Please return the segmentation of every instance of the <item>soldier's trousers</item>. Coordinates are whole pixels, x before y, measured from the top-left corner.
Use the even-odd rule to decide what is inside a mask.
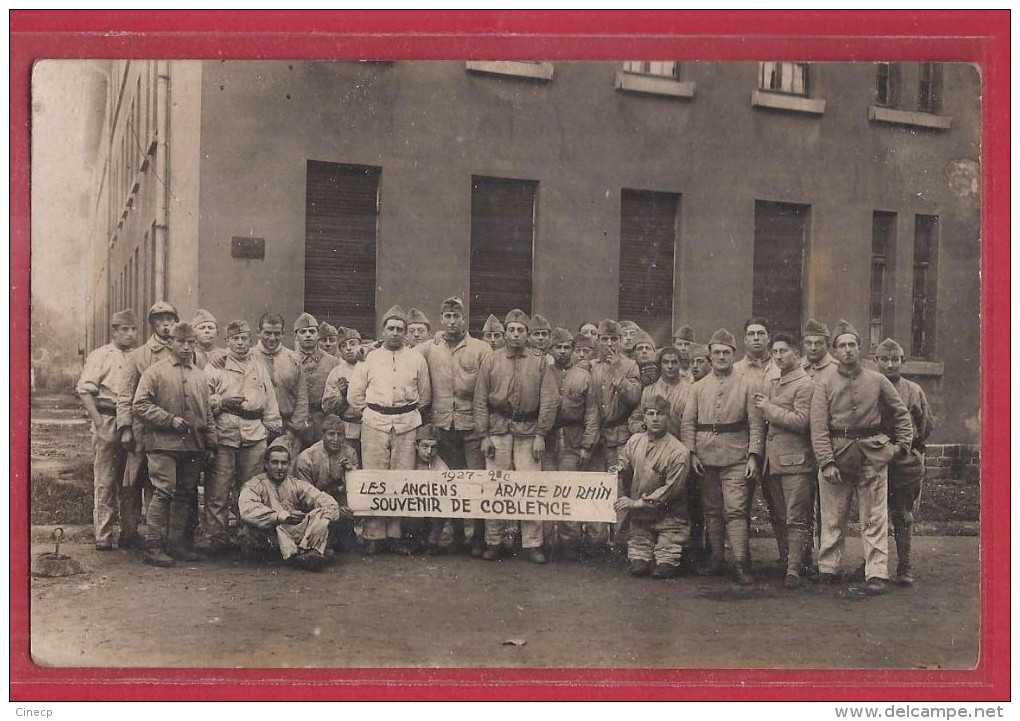
[[[607,446],[604,442],[600,442],[593,449],[592,456],[587,466],[587,470],[603,472],[607,470],[619,460],[620,449],[624,446]],[[594,547],[606,546],[609,542],[610,536],[611,524],[595,522],[584,524],[585,535],[589,544]]]
[[[565,431],[561,428],[555,430],[546,437],[546,450],[542,460],[541,469],[545,471],[586,471],[588,466],[581,468],[579,455],[580,447],[572,446],[567,439]],[[592,526],[581,522],[559,521],[555,523],[555,531],[558,543],[569,546],[577,547],[583,542],[585,525]]]
[[[686,519],[673,515],[667,515],[660,519],[629,518],[627,534],[627,555],[630,560],[654,561],[658,565],[679,566],[682,559],[684,548],[690,539],[690,524]]]
[[[143,495],[152,496],[152,487],[148,465],[147,454],[141,450],[130,450],[126,456],[120,504],[120,535],[122,540],[134,537],[138,535],[138,527],[142,519]],[[139,449],[140,443],[136,436],[134,448]]]
[[[726,466],[704,466],[705,471],[701,484],[702,509],[713,560],[724,561],[724,540],[729,540],[735,564],[750,561],[749,540],[749,512],[754,490],[754,480],[745,477],[746,463],[738,463]]]
[[[123,506],[129,495],[121,492],[122,482],[128,453],[120,446],[117,435],[115,416],[101,415],[102,424],[98,427],[93,426],[94,474],[94,511],[93,516],[96,545],[111,545],[113,541],[114,524],[118,520],[130,515],[130,511],[125,512]]]
[[[494,457],[486,457],[486,470],[496,470],[541,471],[541,461],[536,461],[532,455],[533,443],[533,436],[517,437],[508,433],[489,436],[495,448]],[[521,521],[522,548],[526,549],[541,548],[544,538],[544,523],[537,521]],[[503,542],[505,525],[508,521],[486,519],[484,523],[486,545],[492,547],[498,546]]]
[[[819,488],[822,517],[821,540],[818,560],[819,570],[824,573],[834,573],[838,571],[845,547],[845,536],[851,499],[856,489],[865,559],[865,573],[867,578],[888,579],[888,477],[886,464],[876,465],[865,459],[861,465],[860,473],[853,475],[841,471],[842,483],[835,484],[822,480]]]
[[[267,445],[265,439],[254,444],[238,447],[218,446],[211,470],[207,475],[207,485],[205,489],[205,533],[211,540],[221,543],[227,542],[229,533],[228,524],[230,511],[233,507],[236,513],[237,495],[242,485],[260,472]]]
[[[363,424],[362,429],[363,468],[368,469],[393,470],[403,470],[414,469],[416,454],[415,445],[416,429],[400,434],[396,433],[392,430],[384,431]],[[402,535],[401,517],[366,517],[363,524],[363,540],[368,541],[379,541],[387,539],[400,539]]]
[[[451,470],[485,470],[485,458],[480,449],[480,437],[475,430],[461,430],[437,428],[437,450],[439,455]],[[465,544],[476,545],[484,545],[484,521],[480,519],[462,519],[462,533]],[[457,519],[454,523],[455,530],[461,522]]]
[[[799,570],[804,561],[810,558],[810,535],[811,521],[814,511],[814,492],[815,472],[788,474],[770,474],[762,479],[763,494],[767,492],[773,503],[774,510],[770,511],[772,526],[777,535],[776,540],[789,572],[799,575]]]
[[[153,488],[153,494],[147,507],[145,543],[148,548],[173,547],[183,547],[186,542],[187,520],[204,461],[203,452],[179,451],[152,451],[147,454],[149,475]]]

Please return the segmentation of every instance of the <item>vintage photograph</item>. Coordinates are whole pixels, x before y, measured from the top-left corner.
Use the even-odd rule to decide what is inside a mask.
[[[30,642],[33,663],[47,667],[165,668],[972,669],[978,662],[980,630],[981,146],[982,74],[974,64],[946,62],[795,62],[763,58],[757,61],[576,61],[40,60],[31,76],[31,233]]]

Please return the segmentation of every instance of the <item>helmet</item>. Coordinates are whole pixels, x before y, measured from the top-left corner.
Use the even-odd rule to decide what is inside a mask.
[[[151,322],[153,316],[160,314],[170,314],[174,316],[175,321],[179,321],[179,316],[175,307],[166,301],[157,301],[149,310],[147,316],[147,321]]]

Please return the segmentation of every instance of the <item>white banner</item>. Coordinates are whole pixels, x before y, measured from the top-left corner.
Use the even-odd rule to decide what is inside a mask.
[[[348,503],[354,514],[366,516],[385,516],[560,521],[616,522],[617,515],[613,508],[617,495],[615,475],[609,473],[476,470],[418,471],[359,470],[347,473]]]

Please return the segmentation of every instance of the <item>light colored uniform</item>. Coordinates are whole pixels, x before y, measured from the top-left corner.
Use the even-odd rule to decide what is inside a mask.
[[[266,366],[273,387],[276,393],[279,412],[284,426],[284,433],[291,451],[291,457],[295,460],[304,446],[303,440],[308,428],[309,418],[308,388],[298,353],[285,347],[281,344],[275,352],[268,352],[260,341],[252,350],[254,356]]]
[[[628,423],[628,428],[632,435],[643,433],[646,429],[644,421],[643,409],[649,400],[657,396],[661,396],[668,401],[670,408],[667,423],[667,432],[679,440],[680,436],[680,427],[683,413],[692,383],[681,379],[675,383],[670,383],[661,378],[643,389],[639,405],[632,411]]]
[[[319,490],[329,493],[341,507],[347,507],[348,501],[346,479],[346,471],[341,462],[346,460],[350,466],[350,470],[360,469],[360,460],[354,447],[345,443],[336,453],[329,453],[320,440],[301,453],[295,466],[294,477],[309,482]],[[336,524],[337,540],[346,551],[353,551],[357,543],[352,520],[340,519]]]
[[[277,485],[263,473],[249,480],[241,489],[238,503],[247,543],[259,550],[274,547],[278,548],[285,560],[302,552],[313,550],[325,555],[329,534],[329,523],[339,520],[339,507],[336,500],[329,494],[319,490],[306,481],[289,476]],[[291,511],[298,511],[306,514],[301,522],[293,525],[280,523]]]
[[[323,408],[323,398],[327,379],[332,371],[339,363],[339,359],[317,348],[311,353],[306,353],[302,350],[297,349],[307,386],[309,417],[309,428],[303,440],[306,445],[310,445],[322,439],[322,424],[326,414]]]
[[[341,380],[346,379],[349,384],[359,363],[350,363],[341,358],[329,373],[325,383],[322,400],[322,408],[325,413],[338,415],[343,422],[345,438],[353,444],[356,449],[360,449],[362,413],[351,406],[347,399],[347,391],[341,392]]]
[[[111,343],[94,350],[87,357],[76,391],[79,396],[92,395],[102,422],[92,425],[92,439],[94,455],[94,509],[93,518],[96,543],[100,545],[112,545],[114,522],[125,515],[123,508],[128,496],[120,492],[127,456],[127,452],[120,446],[116,422],[118,387],[127,353]]]

